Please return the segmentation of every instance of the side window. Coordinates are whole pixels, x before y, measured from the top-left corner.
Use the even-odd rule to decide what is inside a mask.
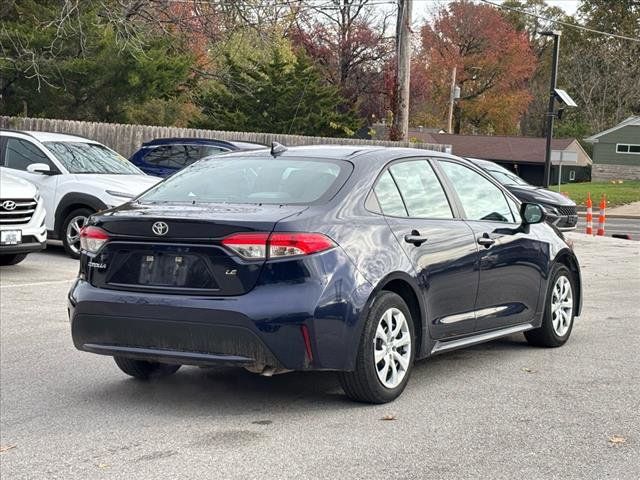
[[[161,147],[157,147],[153,149],[144,157],[144,161],[152,165],[157,165],[158,167],[175,168],[184,168],[186,159],[184,155],[184,151],[174,145],[164,145]]]
[[[431,166],[425,159],[394,164],[389,169],[399,189],[410,217],[440,219],[449,219],[454,217],[443,188]]]
[[[216,155],[224,153],[225,153],[229,150],[224,149],[220,147],[210,146],[202,145],[204,146],[199,147],[199,158],[203,158],[207,156]]]
[[[26,140],[15,138],[8,138],[6,145],[4,167],[26,171],[28,166],[35,163],[44,163],[48,165],[53,169],[54,167],[46,155],[34,144]]]
[[[466,214],[468,220],[481,220],[499,222],[515,222],[504,194],[498,187],[478,173],[468,167],[448,161],[440,161],[440,165],[456,190]]]
[[[386,170],[380,177],[374,188],[374,191],[383,214],[393,216],[408,216],[400,194],[392,177],[388,170]]]

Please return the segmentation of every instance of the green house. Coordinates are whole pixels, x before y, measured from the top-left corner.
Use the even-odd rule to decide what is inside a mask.
[[[584,140],[593,144],[593,157],[592,180],[608,180],[615,179],[640,180],[640,116],[631,116],[619,124],[609,129],[589,137]]]

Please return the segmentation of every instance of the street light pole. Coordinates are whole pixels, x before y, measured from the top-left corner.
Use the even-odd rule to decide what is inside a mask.
[[[551,145],[553,134],[553,130],[555,113],[554,111],[557,82],[557,77],[559,54],[559,46],[561,31],[548,31],[546,32],[541,32],[541,35],[550,36],[554,36],[554,43],[552,65],[550,88],[550,94],[547,114],[546,115],[546,144],[543,187],[548,188],[550,184],[551,162]]]

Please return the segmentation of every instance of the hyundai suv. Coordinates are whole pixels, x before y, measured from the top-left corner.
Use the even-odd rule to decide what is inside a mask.
[[[47,233],[45,223],[45,210],[42,199],[34,185],[22,179],[11,175],[4,171],[0,171],[0,265],[16,265],[25,259],[28,253],[39,251],[45,248]]]
[[[46,225],[49,239],[61,240],[67,253],[74,258],[79,258],[80,244],[79,232],[89,216],[93,213],[122,204],[157,183],[161,179],[146,175],[120,155],[102,144],[82,137],[55,133],[0,130],[0,170],[30,181],[38,187],[46,210]]]

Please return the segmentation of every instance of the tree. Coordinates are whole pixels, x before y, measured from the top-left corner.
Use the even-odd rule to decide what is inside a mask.
[[[563,37],[565,47],[561,64],[560,78],[576,101],[578,108],[570,114],[570,120],[577,126],[577,134],[588,135],[609,128],[630,115],[640,113],[640,47],[640,43],[603,35],[571,29],[565,29]],[[584,0],[578,12],[578,18],[587,27],[597,30],[640,39],[640,3],[636,0],[621,0],[614,2],[599,0]]]
[[[252,59],[243,62],[226,54],[227,74],[222,81],[212,81],[198,99],[204,116],[195,126],[214,129],[324,136],[351,136],[358,126],[358,121],[352,112],[342,113],[337,110],[343,102],[336,87],[323,83],[320,74],[306,55],[299,54],[292,59],[285,56],[281,49],[273,48],[267,61]]]
[[[518,129],[518,123],[532,97],[525,84],[536,68],[536,59],[525,34],[517,31],[504,18],[498,10],[489,6],[462,0],[452,3],[439,11],[433,23],[424,25],[422,29],[422,47],[417,59],[426,66],[432,103],[432,115],[440,119],[443,125],[448,106],[452,68],[457,67],[456,84],[461,88],[461,96],[454,109],[454,132],[459,133],[464,131],[514,134]]]
[[[160,36],[151,29],[146,30],[147,36],[142,44],[121,37],[117,25],[111,22],[99,3],[65,3],[61,9],[59,2],[26,0],[9,2],[2,7],[4,21],[0,30],[0,48],[3,53],[0,63],[0,106],[3,112],[12,115],[46,116],[56,118],[121,122],[129,121],[128,112],[142,109],[151,99],[159,99],[174,104],[176,115],[180,116],[180,104],[191,109],[187,91],[192,80],[191,69],[193,59],[191,55],[177,52],[173,38],[167,35]],[[173,118],[164,118],[166,123],[175,123]]]
[[[381,68],[392,52],[393,44],[387,36],[388,15],[381,13],[370,4],[370,0],[331,0],[317,7],[312,7],[302,12],[297,16],[295,26],[291,29],[290,36],[293,44],[302,48],[320,69],[325,79],[338,88],[345,101],[340,110],[347,111],[357,107],[365,118],[373,113],[380,114],[379,103],[375,101],[383,90]],[[376,105],[372,110],[372,102]]]

